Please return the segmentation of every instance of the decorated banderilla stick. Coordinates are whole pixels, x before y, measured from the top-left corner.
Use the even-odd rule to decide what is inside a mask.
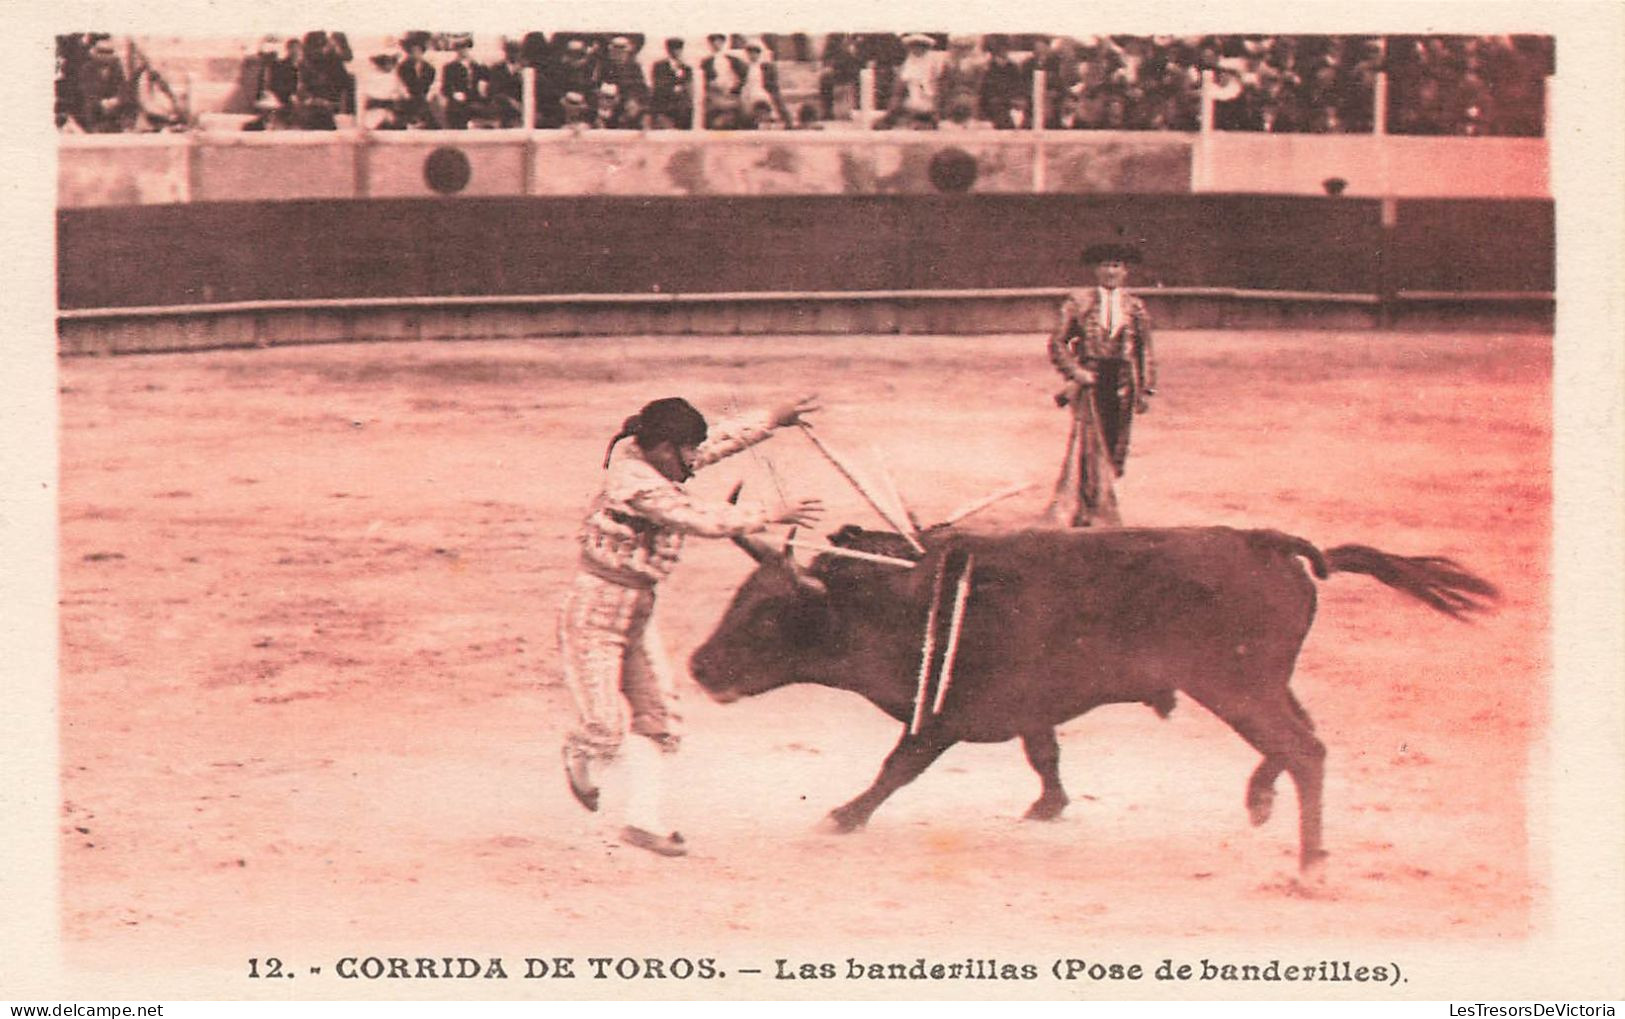
[[[933,660],[935,655],[937,622],[940,609],[945,578],[945,562],[939,565],[934,581],[931,599],[929,605],[921,653],[921,661],[917,679],[917,687],[909,730],[909,734],[918,734],[923,722],[932,672]]]
[[[1027,491],[1035,486],[1035,482],[1027,482],[1008,487],[961,507],[949,515],[939,526],[950,525],[988,508],[997,503]]]
[[[911,569],[918,565],[916,561],[820,543],[797,540],[792,537],[783,542],[788,547],[818,553]]]
[[[892,527],[901,534],[914,550],[922,554],[926,551],[907,521],[901,521],[867,490],[854,471],[819,438],[808,422],[799,422],[801,430],[868,504],[873,509]]]
[[[933,715],[940,714],[952,681],[953,671],[974,569],[974,556],[967,555],[962,571],[958,579],[946,648],[937,689],[931,710]]]

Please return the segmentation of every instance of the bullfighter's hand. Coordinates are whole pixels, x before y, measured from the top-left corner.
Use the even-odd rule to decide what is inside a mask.
[[[816,395],[809,395],[800,398],[796,401],[779,406],[772,411],[774,427],[791,427],[802,423],[802,416],[822,409],[821,403]]]
[[[1081,380],[1070,383],[1065,389],[1055,395],[1055,402],[1059,408],[1076,404],[1080,398],[1085,387],[1094,384],[1095,378],[1094,374],[1086,369],[1080,370]]]
[[[823,515],[824,505],[820,499],[802,499],[787,503],[779,509],[772,522],[805,526],[813,524]]]

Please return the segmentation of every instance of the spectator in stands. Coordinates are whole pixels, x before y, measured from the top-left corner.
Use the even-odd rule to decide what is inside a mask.
[[[393,52],[380,52],[369,58],[374,71],[362,83],[359,115],[362,125],[371,130],[400,130],[405,126],[398,114],[407,96],[404,85],[396,73],[400,60],[400,54]]]
[[[651,124],[651,117],[642,99],[637,94],[623,97],[618,116],[617,126],[621,129],[645,131],[649,129]]]
[[[521,45],[521,60],[523,65],[534,70],[535,127],[556,128],[563,124],[562,90],[564,86],[560,69],[562,54],[560,48],[552,45],[545,34],[540,32],[529,32],[523,38]]]
[[[434,66],[425,59],[426,41],[420,34],[414,33],[403,43],[408,58],[400,64],[396,73],[405,94],[397,114],[402,127],[431,129],[438,127],[429,99],[429,95],[437,75]]]
[[[1500,133],[1498,129],[1499,119],[1495,96],[1476,69],[1470,67],[1462,73],[1456,89],[1455,104],[1460,112],[1458,133],[1471,136]]]
[[[126,114],[126,100],[127,83],[124,68],[111,38],[103,37],[94,40],[87,58],[80,68],[77,87],[80,104],[79,123],[87,133],[116,133],[122,130]]]
[[[694,70],[682,61],[684,42],[681,38],[673,37],[665,41],[666,57],[652,67],[653,86],[650,104],[652,125],[656,128],[691,128],[694,111]]]
[[[571,90],[579,89],[590,99],[590,93],[597,80],[597,67],[603,55],[602,51],[604,39],[601,33],[561,32],[552,34],[550,44],[554,57],[554,68],[561,76],[561,86]]]
[[[752,38],[745,44],[746,62],[740,94],[741,104],[747,109],[754,111],[758,103],[766,100],[771,106],[775,116],[781,124],[789,121],[789,114],[781,94],[777,67],[760,40]]]
[[[1030,97],[1026,95],[1018,95],[1010,98],[1007,107],[996,114],[993,122],[995,129],[1010,130],[1031,130],[1034,125],[1034,114]]]
[[[560,99],[561,111],[560,125],[565,128],[577,130],[594,127],[595,111],[588,103],[583,93],[576,91],[569,91]]]
[[[747,71],[746,61],[727,50],[727,37],[719,32],[706,36],[711,52],[701,62],[700,67],[705,86],[705,108],[706,126],[713,129],[727,129],[740,126],[742,119],[742,92]]]
[[[933,49],[933,39],[922,33],[911,33],[902,37],[908,54],[896,73],[887,111],[887,126],[935,128],[941,103],[942,53]]]
[[[271,63],[266,87],[285,113],[291,114],[295,106],[300,86],[300,67],[303,60],[302,42],[296,38],[290,38],[285,41],[283,55]]]
[[[522,45],[519,41],[505,40],[503,44],[504,60],[492,66],[486,70],[487,114],[495,126],[502,128],[515,128],[522,125],[524,99]]]
[[[826,37],[819,75],[819,87],[822,118],[826,120],[845,119],[859,106],[858,90],[863,66],[856,35],[841,33],[832,33]]]
[[[137,57],[135,70],[132,76],[133,108],[134,114],[133,130],[144,133],[183,130],[186,125],[186,119],[179,102],[170,86],[148,57],[142,54]]]
[[[879,105],[884,106],[886,98],[892,94],[896,71],[906,57],[906,49],[899,35],[891,33],[867,33],[858,35],[858,52],[862,66],[874,68],[874,94]]]
[[[766,47],[780,59],[786,59],[801,63],[808,63],[814,60],[812,43],[810,37],[804,33],[778,34],[772,33],[764,33],[761,38]]]
[[[1129,100],[1122,92],[1109,90],[1103,93],[1103,100],[1098,128],[1105,130],[1127,130],[1132,128],[1129,110]]]
[[[635,53],[630,38],[626,36],[615,36],[608,44],[607,57],[599,66],[596,79],[596,85],[612,84],[616,86],[623,103],[626,99],[635,98],[640,108],[647,111],[650,97],[650,90],[642,67],[635,59]]]
[[[330,129],[336,126],[335,118],[339,113],[353,112],[353,79],[348,70],[348,63],[354,57],[344,34],[313,30],[304,37],[298,75],[300,110],[300,127]]]
[[[1453,133],[1453,119],[1446,109],[1442,88],[1439,83],[1431,78],[1422,78],[1415,81],[1410,91],[1409,102],[1400,107],[1395,118],[1390,125],[1392,132],[1404,134],[1436,135]]]
[[[587,42],[579,38],[572,38],[565,41],[561,47],[554,46],[559,57],[553,68],[553,90],[561,97],[573,92],[583,97],[591,97],[597,86],[592,55]]]
[[[1551,37],[1533,36],[1494,36],[1481,40],[1482,73],[1496,100],[1496,134],[1531,137],[1540,136],[1544,131],[1546,78],[1554,72]]]
[[[1058,108],[1049,117],[1045,127],[1054,130],[1080,130],[1095,126],[1086,121],[1082,107],[1083,86],[1080,82],[1067,91],[1061,98]]]
[[[790,125],[780,118],[770,102],[764,98],[755,102],[749,113],[748,119],[743,126],[749,130],[787,130]]]
[[[456,57],[441,68],[441,91],[444,104],[446,127],[458,130],[467,129],[474,118],[486,116],[485,100],[489,93],[490,86],[486,69],[471,57],[472,40],[465,36],[457,39],[454,45]]]
[[[648,127],[647,111],[642,100],[636,93],[624,94],[614,82],[606,82],[597,89],[590,122],[592,127],[619,130],[642,130]]]
[[[973,36],[951,36],[943,65],[939,86],[941,120],[950,119],[950,114],[963,103],[969,103],[969,113],[965,121],[974,120],[987,60],[978,48],[978,39]]]
[[[1065,65],[1065,56],[1049,36],[1039,35],[1032,40],[1032,55],[1025,72],[1030,85],[1035,77],[1035,72],[1042,71],[1044,75],[1045,109],[1050,113],[1058,109],[1063,95],[1077,79],[1075,61],[1070,71]]]
[[[83,105],[80,91],[82,69],[88,61],[92,42],[86,34],[74,34],[56,36],[55,108],[54,112],[57,128],[80,133],[84,128],[78,119],[83,114]]]
[[[1022,67],[1015,63],[1010,54],[1008,37],[1001,35],[991,35],[985,40],[990,59],[984,71],[979,98],[979,106],[983,117],[999,129],[1009,129],[1015,125],[1012,110],[1017,100],[1023,100],[1030,112],[1030,88],[1029,81]]]
[[[961,95],[951,102],[947,115],[939,124],[939,128],[945,130],[976,130],[991,129],[993,124],[976,118],[975,99],[969,95]]]
[[[554,51],[545,33],[531,30],[524,35],[520,43],[520,59],[524,65],[540,70],[549,66],[553,59]]]

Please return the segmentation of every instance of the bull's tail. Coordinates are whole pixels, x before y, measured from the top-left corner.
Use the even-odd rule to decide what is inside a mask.
[[[1334,571],[1366,575],[1453,618],[1464,619],[1473,613],[1487,611],[1501,595],[1493,584],[1450,559],[1436,556],[1409,557],[1391,554],[1363,545],[1351,544],[1334,547],[1323,552],[1307,540],[1277,531],[1258,531],[1254,537],[1277,549],[1306,559],[1315,577],[1325,579]]]
[[[1331,571],[1364,574],[1453,618],[1462,619],[1473,613],[1487,611],[1500,596],[1499,590],[1491,583],[1450,559],[1436,556],[1408,557],[1389,554],[1367,546],[1351,544],[1328,549],[1324,555]]]

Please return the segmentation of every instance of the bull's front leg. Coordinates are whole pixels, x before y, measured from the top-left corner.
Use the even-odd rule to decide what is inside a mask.
[[[853,800],[831,812],[828,823],[837,831],[845,834],[865,825],[875,810],[893,793],[916,778],[956,740],[929,731],[910,735],[907,730],[886,759],[878,776],[869,788]]]

